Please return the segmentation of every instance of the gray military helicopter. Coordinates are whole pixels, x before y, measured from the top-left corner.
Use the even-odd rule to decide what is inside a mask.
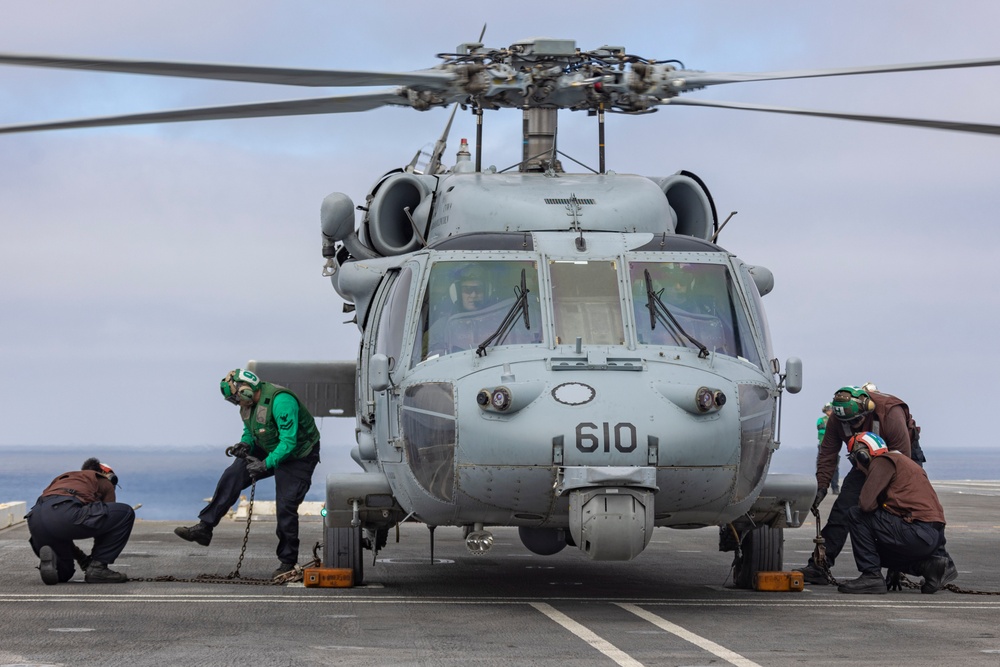
[[[389,105],[423,110],[454,105],[476,115],[475,151],[463,141],[451,168],[443,164],[448,129],[431,152],[379,177],[360,206],[342,193],[329,194],[320,208],[325,271],[362,334],[358,358],[349,362],[249,362],[258,375],[296,390],[316,416],[356,417],[357,444],[351,452],[362,472],[330,474],[326,489],[324,564],[353,569],[356,583],[363,580],[364,551],[385,548],[389,530],[404,520],[424,522],[432,531],[438,526],[462,526],[471,553],[485,554],[492,544],[491,526],[516,526],[527,550],[549,556],[572,544],[594,560],[630,560],[645,550],[654,528],[719,527],[721,551],[733,551],[735,585],[749,588],[757,571],[782,569],[784,528],[801,526],[816,492],[813,476],[768,474],[772,454],[779,446],[781,396],[801,390],[802,362],[790,357],[782,369],[772,350],[762,299],[774,286],[771,271],[745,262],[717,244],[722,225],[708,189],[698,176],[683,170],[660,178],[616,173],[604,165],[604,114],[647,114],[669,105],[706,106],[1000,135],[1000,126],[759,106],[681,98],[681,94],[725,83],[990,66],[1000,60],[974,60],[842,69],[749,74],[697,72],[674,61],[650,61],[613,45],[582,52],[571,40],[535,38],[500,49],[465,43],[434,67],[407,73],[296,69],[0,54],[0,64],[48,67],[306,86],[396,86],[369,93],[0,127],[1,133],[153,123],[365,111]],[[510,169],[482,168],[483,112],[509,108],[523,112],[522,160]],[[558,110],[585,111],[597,120],[598,167],[586,173],[565,173],[558,145]]]

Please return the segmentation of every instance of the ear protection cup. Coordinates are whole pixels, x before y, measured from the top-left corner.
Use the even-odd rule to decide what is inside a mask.
[[[862,446],[858,446],[851,454],[851,458],[861,467],[868,468],[871,461],[871,457],[866,447]]]
[[[118,486],[118,478],[116,474],[111,467],[104,464],[100,465],[101,470],[101,474],[105,476],[114,486]]]
[[[250,403],[260,384],[259,378],[252,372],[240,369],[235,369],[227,374],[220,383],[220,390],[226,400],[234,403],[241,402]]]
[[[874,456],[883,455],[888,452],[888,448],[884,440],[879,436],[872,432],[864,432],[851,437],[848,443],[848,456],[852,463],[854,463],[866,469],[868,468]]]

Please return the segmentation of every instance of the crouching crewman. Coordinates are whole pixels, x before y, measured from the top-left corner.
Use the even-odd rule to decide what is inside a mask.
[[[108,568],[122,552],[130,536],[135,518],[134,510],[129,505],[116,502],[115,487],[118,479],[111,467],[103,464],[96,458],[89,458],[83,464],[81,470],[66,472],[56,477],[42,493],[26,517],[30,535],[29,542],[34,552],[40,559],[39,570],[43,582],[48,585],[69,581],[74,573],[74,560],[84,569],[86,583],[121,583],[127,581],[126,575]],[[94,539],[92,553],[87,555],[75,545],[73,540]]]
[[[848,510],[849,531],[856,564],[862,576],[839,585],[838,590],[843,593],[868,594],[883,594],[888,591],[887,580],[882,577],[881,568],[888,568],[890,581],[900,573],[923,577],[921,593],[931,594],[957,578],[957,570],[945,547],[945,518],[943,508],[923,469],[905,454],[889,450],[882,438],[869,431],[852,436],[848,443],[848,457],[854,466],[866,475],[858,504]]]

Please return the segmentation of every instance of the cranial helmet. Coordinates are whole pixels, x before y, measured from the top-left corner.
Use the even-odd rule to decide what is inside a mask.
[[[247,403],[252,403],[254,395],[260,384],[260,379],[252,372],[241,369],[235,369],[227,374],[220,383],[220,389],[223,396],[226,400],[234,404]]]
[[[108,479],[113,485],[117,486],[118,482],[118,478],[113,469],[109,466],[100,462],[98,458],[92,457],[86,460],[81,467],[81,470],[91,470]]]
[[[886,454],[888,450],[886,443],[880,436],[872,432],[865,432],[852,436],[848,442],[848,458],[855,464],[867,469],[870,463],[872,458]]]
[[[853,386],[848,386],[838,389],[835,393],[831,404],[834,416],[840,421],[853,422],[862,418],[874,409],[875,405],[868,394],[864,389]]]

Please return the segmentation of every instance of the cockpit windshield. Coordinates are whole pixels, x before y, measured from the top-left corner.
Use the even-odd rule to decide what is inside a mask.
[[[414,342],[414,349],[411,357],[413,365],[434,356],[495,346],[539,343],[543,341],[538,285],[538,271],[535,261],[444,261],[435,263],[432,267],[420,314],[420,328]]]
[[[638,344],[643,345],[666,345],[699,348],[692,338],[718,354],[742,358],[762,368],[760,357],[738,292],[727,267],[717,263],[629,262],[629,269]],[[657,311],[667,311],[672,317],[659,317]]]

